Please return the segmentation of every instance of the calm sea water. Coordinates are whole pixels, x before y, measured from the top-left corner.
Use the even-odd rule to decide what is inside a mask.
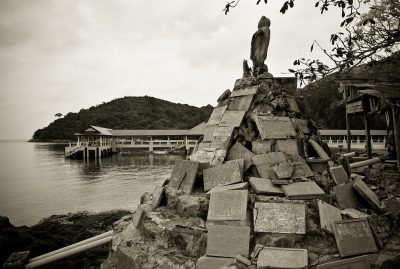
[[[43,218],[56,214],[83,211],[99,212],[117,209],[134,210],[138,204],[141,194],[147,191],[152,192],[155,186],[159,185],[170,175],[174,161],[184,156],[142,155],[135,153],[122,153],[102,159],[101,163],[91,160],[85,163],[81,160],[64,159],[64,144],[40,143],[30,143],[22,141],[0,140],[0,215],[7,216],[14,225],[33,225]]]

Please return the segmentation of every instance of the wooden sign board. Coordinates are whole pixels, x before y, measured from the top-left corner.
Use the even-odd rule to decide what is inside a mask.
[[[285,203],[264,203],[256,202],[254,208],[254,228],[255,232],[287,233],[300,234],[306,234],[306,208],[305,204]]]
[[[217,186],[222,186],[242,182],[242,169],[238,161],[234,160],[235,161],[228,161],[223,164],[203,170],[204,190],[207,191]]]
[[[244,171],[246,171],[252,164],[252,158],[254,155],[254,153],[253,153],[240,143],[238,142],[236,142],[229,150],[227,154],[226,159],[229,160],[244,159]]]
[[[271,180],[272,179],[266,178],[264,178],[250,177],[249,182],[257,194],[277,195],[283,195],[283,192],[280,186],[274,185]]]
[[[323,264],[318,265],[316,269],[371,269],[371,257],[368,255],[362,255],[364,256],[360,256],[352,258],[335,261]]]
[[[270,247],[264,247],[260,252],[258,256],[257,264],[257,268],[277,268],[288,269],[286,268],[294,269],[298,268],[300,269],[304,269],[308,268],[308,254],[307,249],[284,248]]]
[[[175,162],[171,176],[168,186],[177,189],[181,190],[185,193],[190,194],[192,191],[196,177],[199,165],[199,162],[192,161],[186,160],[180,160]]]
[[[285,185],[282,186],[283,191],[288,198],[291,199],[314,199],[325,195],[325,192],[314,182],[296,182],[291,184]]]
[[[340,209],[337,208],[331,205],[320,200],[318,200],[318,205],[321,229],[329,233],[333,234],[333,223],[336,221],[341,221],[342,219],[342,215]]]
[[[247,217],[247,205],[249,197],[248,190],[228,190],[230,191],[219,192],[215,192],[211,193],[207,220],[245,220]]]
[[[333,189],[334,195],[335,193],[336,200],[338,204],[340,209],[351,208],[357,209],[359,204],[356,195],[354,188],[352,183],[346,183],[348,184],[343,184],[338,186],[334,186]]]
[[[258,86],[253,86],[251,87],[239,90],[233,90],[230,96],[233,97],[243,96],[250,95],[254,95],[256,94],[258,90]]]
[[[246,111],[225,111],[225,112],[218,126],[237,127],[239,127],[241,124]]]
[[[228,106],[221,106],[223,107],[218,107],[214,108],[214,109],[206,125],[206,126],[217,125],[219,124],[225,111],[227,107]]]
[[[345,184],[350,182],[348,177],[343,167],[344,166],[339,165],[339,166],[330,167],[329,170],[331,176],[337,185]]]
[[[232,97],[229,100],[229,104],[227,110],[232,111],[248,111],[250,108],[254,95],[246,95],[248,96]]]
[[[247,257],[249,253],[250,235],[250,227],[239,226],[217,225],[208,225],[208,231],[207,242],[206,255],[209,256],[226,257],[230,257],[234,258],[239,254]]]
[[[355,255],[369,253],[377,251],[377,249],[374,238],[367,219],[350,219],[352,220],[335,221],[333,227],[334,234],[339,251],[341,257],[345,257]]]
[[[260,133],[262,139],[282,139],[294,137],[297,137],[297,132],[296,132],[292,123],[289,117],[260,116],[255,116],[255,122]]]

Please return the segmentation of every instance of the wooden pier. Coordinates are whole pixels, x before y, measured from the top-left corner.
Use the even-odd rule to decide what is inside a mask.
[[[138,150],[156,154],[166,154],[178,151],[187,152],[194,148],[199,138],[203,136],[205,123],[202,123],[189,130],[114,130],[96,126],[90,126],[81,132],[75,134],[78,142],[72,143],[65,149],[65,157],[72,158],[81,158],[85,160],[94,159],[100,159],[121,151],[128,149]]]

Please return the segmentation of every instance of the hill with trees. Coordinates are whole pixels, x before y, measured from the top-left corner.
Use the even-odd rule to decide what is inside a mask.
[[[46,127],[36,130],[31,141],[49,141],[73,139],[73,134],[82,130],[91,125],[114,129],[189,129],[204,121],[207,121],[213,109],[212,105],[208,105],[200,108],[183,104],[179,104],[163,100],[148,96],[142,97],[126,97],[115,99],[109,102],[94,106],[87,109],[82,109],[77,113],[70,112],[63,117],[58,118]]]

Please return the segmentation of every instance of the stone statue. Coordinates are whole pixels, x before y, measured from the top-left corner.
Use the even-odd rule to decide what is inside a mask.
[[[253,62],[253,75],[256,77],[268,71],[268,69],[264,62],[266,61],[270,38],[270,20],[264,16],[262,16],[258,24],[258,31],[253,35],[251,43],[251,53],[250,58]]]
[[[244,60],[243,63],[243,78],[250,77],[251,77],[251,69],[248,65],[247,60]]]

